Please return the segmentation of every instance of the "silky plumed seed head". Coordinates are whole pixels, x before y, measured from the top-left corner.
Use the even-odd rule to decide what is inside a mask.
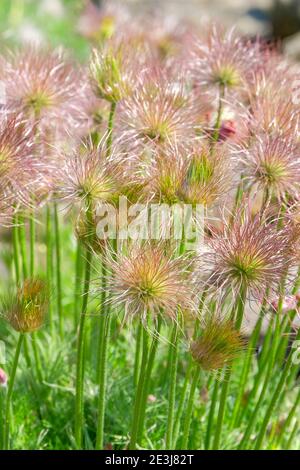
[[[267,288],[271,291],[277,289],[283,275],[294,264],[294,256],[292,252],[292,234],[290,224],[286,224],[284,228],[278,228],[278,220],[266,218],[265,213],[252,214],[249,206],[243,207],[235,214],[233,222],[227,220],[224,215],[221,230],[211,229],[213,235],[208,241],[209,246],[208,252],[203,255],[203,260],[199,259],[202,271],[204,258],[209,272],[208,277],[208,285],[228,292],[230,289],[237,296],[242,288],[258,298],[262,296]]]
[[[30,125],[25,119],[23,115],[10,113],[7,110],[3,112],[0,125],[0,165],[1,191],[1,202],[10,207],[29,204],[30,198],[36,187],[37,183],[41,178],[43,166],[35,157],[37,149],[34,139],[34,126]]]
[[[87,82],[84,78],[81,71],[63,55],[61,51],[55,51],[31,46],[13,52],[2,58],[2,69],[0,76],[5,88],[6,105],[12,110],[24,113],[28,119],[33,119],[38,125],[39,132],[43,134],[43,138],[49,139],[49,134],[53,138],[67,133],[72,128],[86,125],[87,116],[84,110],[84,105],[86,98]]]
[[[249,186],[257,185],[264,193],[268,192],[273,196],[280,200],[284,200],[289,196],[294,196],[299,194],[300,186],[300,159],[299,154],[300,148],[298,143],[291,137],[272,136],[268,135],[257,136],[255,141],[250,147],[241,149],[239,156],[242,167],[242,172],[244,176],[244,180]]]
[[[165,71],[158,71],[157,68],[149,68],[138,80],[135,93],[129,98],[125,100],[120,109],[120,115],[117,124],[124,133],[123,139],[128,142],[129,147],[142,151],[146,149],[150,149],[167,146],[171,143],[181,143],[186,142],[195,134],[194,130],[196,123],[196,118],[195,107],[191,101],[191,97],[187,91],[186,81],[181,77],[176,80]]]
[[[219,25],[213,24],[210,28],[206,29],[206,36],[202,39],[198,40],[192,48],[190,67],[193,78],[196,84],[210,88],[230,90],[234,91],[237,89],[244,88],[252,73],[255,65],[261,57],[259,53],[259,49],[258,45],[245,42],[233,29],[227,31]]]
[[[47,313],[49,297],[48,289],[46,284],[43,280],[36,278],[25,280],[23,284],[14,292],[2,300],[2,306],[4,317],[13,328],[20,333],[30,333],[39,329],[44,325],[45,319]]]
[[[119,254],[116,260],[111,260],[109,264],[113,274],[110,283],[110,289],[112,293],[112,302],[116,305],[125,309],[125,318],[139,317],[146,325],[148,316],[156,317],[160,313],[170,319],[176,320],[178,308],[190,308],[192,304],[192,291],[188,263],[182,257],[178,258],[173,257],[166,251],[167,247],[148,244],[144,246],[135,246],[131,247],[130,252],[126,255]]]
[[[68,203],[79,202],[82,206],[88,201],[93,204],[109,202],[113,203],[117,200],[123,179],[121,165],[117,163],[113,153],[107,159],[107,141],[104,137],[99,144],[95,145],[91,141],[83,142],[75,148],[71,155],[64,155],[64,164],[61,169],[60,176],[56,191],[60,197]]]
[[[212,371],[220,369],[229,364],[242,352],[245,346],[245,342],[240,332],[235,327],[232,321],[226,319],[216,318],[214,317],[207,320],[204,325],[199,338],[192,342],[190,350],[193,358],[201,368],[207,371]]]

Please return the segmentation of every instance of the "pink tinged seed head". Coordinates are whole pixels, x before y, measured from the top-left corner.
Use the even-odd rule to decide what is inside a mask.
[[[98,44],[109,39],[124,28],[125,24],[131,19],[128,12],[121,4],[117,4],[106,1],[101,8],[97,7],[94,3],[88,0],[78,22],[78,30],[82,35],[96,44]]]
[[[279,62],[273,67],[272,60],[270,64],[266,63],[270,69],[258,71],[253,76],[253,84],[249,86],[248,113],[246,120],[251,135],[264,132],[271,135],[287,137],[298,132],[299,126],[300,110],[296,100],[294,98],[298,96],[292,93],[287,95],[286,90],[290,88],[290,84],[299,82],[298,76],[294,71],[290,64]]]
[[[210,89],[222,87],[228,91],[234,92],[245,88],[247,81],[251,75],[254,65],[260,60],[259,44],[247,42],[232,29],[228,31],[216,24],[212,24],[205,32],[205,36],[199,40],[196,41],[192,49],[190,66],[193,78],[195,82]]]
[[[78,202],[84,207],[87,201],[93,204],[108,202],[113,203],[117,200],[123,180],[122,168],[115,158],[113,151],[108,159],[107,157],[107,140],[105,136],[96,146],[91,140],[81,142],[73,151],[70,155],[63,155],[64,163],[62,166],[56,187],[56,191],[60,198],[70,204]]]
[[[185,142],[194,135],[196,123],[196,115],[194,106],[191,102],[191,98],[184,79],[178,78],[176,81],[169,76],[168,72],[154,67],[146,71],[138,81],[135,93],[129,98],[125,100],[120,109],[120,117],[118,121],[119,130],[124,132],[124,140],[127,141],[129,146],[141,150],[150,150],[157,146],[161,147],[175,142],[179,145]]]
[[[258,135],[250,147],[243,148],[238,153],[245,181],[251,186],[257,185],[263,192],[268,192],[279,200],[283,200],[288,197],[294,197],[299,194],[300,184],[300,147],[292,135],[287,137],[273,136],[268,134]]]
[[[261,299],[268,287],[269,292],[276,291],[283,276],[293,266],[295,257],[292,250],[293,236],[290,224],[286,224],[283,229],[278,229],[278,220],[267,219],[263,212],[253,215],[248,204],[235,214],[233,222],[228,221],[224,215],[221,230],[217,231],[212,228],[212,236],[208,242],[211,251],[203,254],[200,264],[203,268],[203,262],[209,263],[205,265],[210,274],[207,282],[208,288],[220,289],[220,293],[231,291],[237,296],[242,288],[248,291],[249,295]]]
[[[59,51],[44,49],[32,46],[7,55],[2,60],[3,69],[0,74],[1,79],[5,85],[6,103],[9,109],[24,113],[27,117],[33,119],[38,125],[39,131],[49,142],[49,133],[53,139],[81,125],[87,118],[83,112],[87,82],[80,70]]]
[[[35,127],[26,121],[23,115],[19,114],[4,112],[0,124],[0,158],[1,196],[2,204],[8,207],[28,205],[38,182],[41,178],[41,173],[42,167],[36,157],[37,148],[34,137]]]
[[[195,139],[193,143],[189,148],[189,153],[185,160],[184,184],[181,190],[181,196],[185,203],[190,204],[200,204],[206,207],[211,207],[218,203],[228,192],[232,183],[233,162],[228,147],[223,144],[216,143],[212,152],[209,140],[201,139],[197,140]]]
[[[143,323],[147,323],[148,316],[155,319],[159,313],[172,320],[176,321],[178,309],[191,309],[193,305],[193,293],[190,280],[189,265],[183,257],[177,258],[167,252],[167,246],[155,245],[148,243],[143,246],[133,246],[127,255],[118,254],[117,259],[108,261],[113,274],[109,281],[113,304],[117,307],[125,309],[125,319],[139,318]]]

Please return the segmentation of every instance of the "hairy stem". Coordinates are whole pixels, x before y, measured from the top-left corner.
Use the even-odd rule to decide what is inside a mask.
[[[183,427],[183,435],[181,447],[182,450],[188,449],[188,443],[189,439],[192,416],[194,401],[195,394],[198,382],[199,382],[200,375],[201,369],[197,366],[194,372],[189,395],[188,399],[187,408],[185,413],[185,417]]]
[[[17,367],[18,365],[21,349],[24,338],[24,334],[20,334],[19,337],[15,353],[11,372],[9,377],[7,394],[6,399],[5,413],[4,432],[4,449],[7,450],[9,449],[10,431],[10,411],[14,385]]]
[[[57,203],[54,203],[54,222],[55,242],[56,264],[56,277],[57,299],[57,307],[58,315],[59,329],[59,333],[62,338],[63,335],[63,327],[62,304],[62,294],[61,271],[61,246],[60,239],[59,220]]]
[[[110,156],[111,152],[113,136],[113,128],[114,120],[116,109],[116,103],[112,101],[111,105],[108,122],[108,128],[107,147],[107,156]]]
[[[175,321],[175,323],[172,330],[172,334],[170,347],[171,349],[169,369],[170,373],[169,385],[168,404],[167,430],[166,435],[166,449],[170,450],[173,448],[174,444],[173,436],[174,424],[175,403],[176,391],[177,363],[178,365],[178,325]]]
[[[77,345],[76,375],[75,408],[75,441],[78,449],[82,449],[82,440],[84,421],[84,398],[83,394],[84,382],[84,361],[85,339],[85,329],[89,292],[91,273],[92,251],[91,245],[93,234],[91,234],[88,243],[86,251],[85,273],[84,277],[83,298],[82,308],[78,330]],[[92,221],[92,209],[91,204],[88,200],[87,205],[87,217],[89,221]]]

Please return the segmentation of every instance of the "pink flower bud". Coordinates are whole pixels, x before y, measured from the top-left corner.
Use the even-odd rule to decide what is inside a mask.
[[[0,387],[5,387],[7,383],[7,376],[5,372],[1,367],[0,370]]]
[[[219,134],[219,139],[220,141],[224,141],[230,138],[236,134],[236,123],[233,121],[231,120],[227,120],[229,121],[224,121],[221,126]]]

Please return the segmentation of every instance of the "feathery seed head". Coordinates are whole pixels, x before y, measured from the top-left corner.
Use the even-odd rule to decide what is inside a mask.
[[[164,246],[147,244],[149,245],[133,247],[127,255],[120,254],[116,261],[111,260],[110,264],[113,274],[110,287],[113,297],[112,302],[118,306],[125,308],[125,314],[126,318],[130,318],[139,317],[143,323],[147,323],[148,315],[155,317],[161,312],[164,315],[172,320],[176,320],[178,309],[179,307],[183,309],[191,307],[192,301],[192,292],[189,280],[190,275],[186,263],[183,258],[172,258],[165,250]]]
[[[90,66],[90,75],[95,94],[101,98],[113,103],[117,103],[127,96],[131,95],[135,88],[137,61],[133,61],[132,50],[123,43],[108,42],[101,50],[93,50]]]
[[[222,145],[216,144],[213,151],[207,142],[201,140],[194,144],[187,161],[184,185],[183,185],[181,197],[186,203],[199,204],[209,207],[213,205],[227,192],[229,188],[231,161],[226,146]]]
[[[119,193],[122,180],[120,167],[114,161],[113,157],[107,159],[106,139],[102,139],[99,144],[95,146],[92,142],[82,143],[74,152],[71,156],[65,156],[65,161],[61,171],[60,181],[57,187],[57,192],[62,198],[68,202],[77,201],[82,203],[88,200],[94,204],[104,202],[115,202]]]
[[[207,371],[212,371],[220,369],[226,365],[230,364],[233,360],[241,354],[245,346],[245,342],[240,332],[235,327],[232,321],[227,319],[215,318],[214,317],[206,320],[199,338],[192,342],[190,350],[193,358],[201,368]]]
[[[206,33],[206,37],[197,41],[191,55],[191,72],[195,82],[201,85],[209,88],[216,87],[223,87],[227,90],[233,90],[246,87],[245,85],[259,57],[258,46],[254,44],[247,43],[232,29],[227,31],[219,25],[213,24]]]
[[[268,220],[263,213],[252,215],[249,207],[242,207],[236,214],[232,223],[223,218],[223,226],[220,232],[212,229],[213,236],[209,241],[211,251],[203,255],[207,260],[210,266],[210,276],[207,284],[227,292],[231,290],[237,296],[241,289],[246,289],[249,293],[257,298],[261,298],[266,289],[276,290],[283,275],[293,263],[291,226],[287,224],[283,229],[277,229],[278,221]]]
[[[245,180],[251,185],[255,184],[264,191],[268,191],[278,199],[283,201],[288,195],[293,196],[299,194],[300,184],[300,150],[299,145],[292,139],[277,136],[273,137],[267,134],[267,135],[258,136],[252,145],[243,149],[239,155]]]
[[[34,127],[25,121],[22,115],[4,113],[1,120],[0,127],[0,170],[1,184],[2,202],[5,201],[9,205],[15,206],[29,204],[30,196],[32,194],[41,175],[41,166],[36,158],[36,145],[34,141]]]
[[[180,79],[175,82],[166,72],[150,69],[139,81],[136,91],[131,97],[124,102],[120,112],[120,118],[119,125],[127,137],[128,143],[142,149],[149,148],[151,149],[157,146],[161,147],[176,142],[186,142],[195,132],[196,117],[194,108],[190,101],[190,97],[187,90],[185,81]]]
[[[16,331],[23,333],[29,333],[37,330],[43,326],[47,312],[49,295],[47,285],[40,279],[34,278],[25,280],[22,286],[20,286],[14,294],[11,294],[2,300],[2,305],[5,318]]]
[[[82,111],[85,98],[86,85],[81,75],[74,65],[67,60],[61,52],[43,49],[35,47],[30,47],[10,54],[2,58],[3,66],[0,76],[5,85],[6,101],[8,108],[18,112],[22,112],[28,117],[33,119],[38,124],[39,132],[43,131],[43,136],[49,133],[50,128],[52,133],[65,133],[70,130],[70,126],[77,127],[87,120],[87,115]]]

